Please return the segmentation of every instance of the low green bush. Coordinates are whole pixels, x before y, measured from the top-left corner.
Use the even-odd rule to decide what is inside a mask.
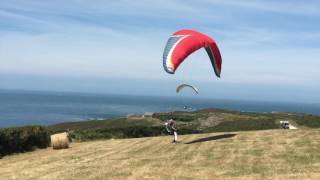
[[[176,121],[186,122],[190,122],[195,120],[199,118],[199,117],[193,114],[189,113],[190,114],[184,113],[186,114],[181,114],[175,113],[177,114],[160,113],[155,113],[153,117],[162,120],[160,121],[165,121],[171,119],[175,120]]]
[[[309,115],[301,115],[295,119],[294,120],[298,125],[305,126],[311,128],[320,128],[320,118],[319,116]]]
[[[26,127],[6,128],[0,129],[0,157],[9,154],[13,153],[30,151],[34,149],[35,148],[44,148],[48,147],[50,143],[49,134],[46,128],[41,126],[24,126]]]
[[[205,132],[224,132],[241,131],[260,130],[274,129],[278,129],[279,127],[279,125],[275,123],[275,121],[271,119],[261,119],[257,120],[239,120],[229,121],[223,122],[213,127],[212,127],[205,129]]]
[[[113,138],[117,139],[122,138],[132,138],[149,137],[154,136],[167,135],[169,134],[163,126],[130,126],[132,127],[113,128],[109,128],[93,130],[85,130],[75,131],[70,134],[71,138],[76,140],[77,141],[84,141],[100,139],[109,139]],[[178,129],[178,133],[182,135],[183,134],[201,133],[199,132],[201,131],[185,128],[180,128],[182,129]]]
[[[98,129],[96,130],[83,130],[75,131],[70,134],[71,138],[72,138],[78,141],[83,141],[99,139],[121,138],[133,138],[146,137],[162,135],[166,133],[164,128],[163,127],[155,126],[133,126],[129,127],[111,128]]]

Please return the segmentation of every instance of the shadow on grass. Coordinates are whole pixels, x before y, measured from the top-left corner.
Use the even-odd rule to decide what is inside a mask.
[[[190,144],[203,142],[217,140],[227,138],[231,138],[237,135],[235,134],[221,134],[223,135],[219,135],[207,137],[198,139],[185,143],[186,144]]]

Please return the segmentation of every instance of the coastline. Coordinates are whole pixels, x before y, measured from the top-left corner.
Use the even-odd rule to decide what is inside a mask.
[[[158,97],[130,95],[94,94],[44,92],[32,92],[28,91],[8,92],[4,94],[0,92],[0,128],[35,124],[46,125],[50,125],[65,122],[83,121],[97,119],[107,119],[127,116],[129,114],[142,114],[146,112],[160,112],[183,111],[186,105],[194,110],[212,107],[232,110],[244,112],[256,112],[260,113],[279,112],[293,112],[320,115],[320,105],[307,103],[260,102],[252,101],[230,100],[182,97]]]

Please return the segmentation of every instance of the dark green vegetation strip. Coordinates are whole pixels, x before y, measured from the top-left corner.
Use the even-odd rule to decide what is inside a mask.
[[[162,120],[160,121],[165,121],[169,119],[172,119],[176,121],[189,122],[193,121],[201,117],[196,114],[192,113],[176,112],[171,114],[169,113],[157,113],[153,116],[156,118]]]
[[[229,121],[223,122],[219,124],[216,126],[210,127],[206,129],[205,128],[205,132],[224,132],[241,131],[260,130],[275,129],[279,128],[279,125],[275,123],[275,121],[271,119],[260,119],[258,120],[245,120]]]
[[[26,127],[8,128],[0,129],[0,157],[1,157],[5,155],[13,153],[30,151],[34,149],[35,148],[45,148],[49,146],[50,142],[49,138],[49,134],[46,128],[41,126],[24,126]]]
[[[297,116],[297,119],[296,117],[295,122],[299,125],[305,126],[311,128],[320,128],[320,118],[319,116],[309,115],[299,115],[301,116]]]
[[[116,138],[114,139],[123,138],[131,138],[148,137],[155,136],[168,135],[169,133],[161,126],[128,126],[130,127],[113,128],[109,128],[93,130],[85,130],[75,131],[71,133],[70,134],[71,138],[76,140],[79,141],[84,141],[100,139],[105,139]],[[179,130],[179,134],[190,134],[199,133],[201,132],[195,129],[190,129],[182,128],[180,129]]]
[[[63,132],[70,130],[74,130],[78,131],[85,130],[91,130],[91,131],[100,129],[111,128],[119,128],[135,126],[150,126],[154,125],[154,123],[146,120],[145,119],[141,119],[134,121],[128,121],[127,118],[118,118],[116,119],[96,120],[85,121],[77,122],[68,122],[54,125],[48,126],[48,128],[52,133]]]

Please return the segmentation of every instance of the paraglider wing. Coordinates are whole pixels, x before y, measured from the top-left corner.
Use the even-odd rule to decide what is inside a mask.
[[[221,70],[222,60],[220,52],[216,43],[213,39],[206,35],[196,31],[190,30],[182,30],[176,32],[169,38],[164,51],[163,56],[163,64],[165,71],[173,75],[177,69],[182,62],[191,54],[197,50],[204,47],[210,59],[216,75],[218,77],[220,77]]]
[[[183,89],[187,87],[193,89],[194,92],[198,94],[199,94],[199,90],[195,87],[187,84],[183,84],[179,85],[176,89],[177,94],[178,93]]]

